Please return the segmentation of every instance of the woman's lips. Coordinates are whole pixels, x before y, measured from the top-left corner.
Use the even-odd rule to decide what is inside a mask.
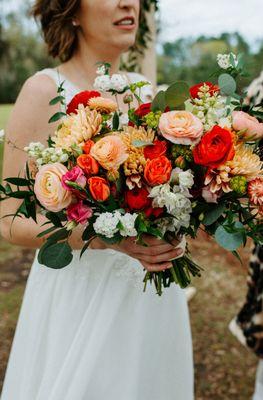
[[[124,30],[134,30],[136,26],[134,17],[125,17],[115,22],[114,25],[116,28]]]

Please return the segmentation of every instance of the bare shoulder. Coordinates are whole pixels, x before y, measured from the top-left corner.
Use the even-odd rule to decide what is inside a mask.
[[[34,75],[26,80],[20,92],[13,108],[11,114],[7,127],[7,133],[9,137],[14,137],[20,141],[18,137],[23,131],[23,139],[28,140],[28,138],[33,141],[36,139],[40,141],[45,131],[49,134],[53,129],[54,132],[54,126],[48,124],[48,120],[53,114],[59,110],[59,106],[50,106],[49,101],[56,96],[56,86],[54,81],[48,76],[43,74]]]

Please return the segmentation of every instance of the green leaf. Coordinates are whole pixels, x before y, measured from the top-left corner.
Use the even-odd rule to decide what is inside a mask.
[[[52,243],[51,245],[45,246],[44,247],[41,253],[41,255],[38,259],[40,263],[50,268],[55,269],[60,269],[65,267],[70,264],[73,258],[72,250],[68,243],[67,242],[64,242],[60,243]]]
[[[189,87],[187,83],[182,81],[179,81],[169,86],[165,93],[165,101],[167,106],[171,109],[179,108],[179,107],[183,105],[185,101],[189,98]]]
[[[45,235],[50,233],[57,229],[57,227],[55,226],[53,226],[49,228],[44,231],[43,231],[36,236],[40,238],[44,236],[45,236]]]
[[[236,251],[236,249],[242,245],[243,241],[243,237],[244,229],[243,224],[237,221],[236,223],[235,221],[234,227],[240,231],[230,232],[227,231],[225,226],[224,225],[220,225],[217,229],[215,233],[215,238],[218,244],[222,247],[228,250],[232,251]]]
[[[220,75],[218,79],[218,83],[222,93],[228,96],[232,96],[235,92],[237,87],[235,79],[230,75],[226,73],[224,73]]]
[[[144,147],[144,146],[153,145],[153,144],[154,143],[145,141],[139,140],[133,140],[132,143],[133,146],[137,148]]]
[[[163,91],[159,91],[153,100],[151,106],[151,110],[154,112],[158,111],[162,111],[163,112],[165,110],[166,106],[165,92]]]
[[[69,232],[66,228],[62,228],[51,235],[46,239],[49,241],[55,242],[66,239],[70,234],[70,230]]]
[[[14,191],[16,192],[12,192],[7,195],[10,197],[19,199],[23,199],[27,197],[27,198],[33,195],[33,192],[29,191]]]
[[[6,178],[5,181],[14,185],[21,186],[26,186],[30,185],[30,181],[26,179],[22,178],[10,177],[12,178]]]
[[[90,221],[89,223],[82,234],[82,239],[83,241],[87,241],[88,240],[96,235],[96,231],[95,233],[93,226],[93,223]]]
[[[112,129],[114,130],[118,130],[119,126],[119,116],[117,112],[115,111],[114,115],[113,116],[112,125]]]
[[[46,216],[53,224],[54,225],[57,227],[62,227],[61,220],[59,216],[55,213],[51,212],[48,212],[47,211]]]
[[[63,97],[65,96],[60,96],[62,95],[58,96],[52,99],[49,103],[49,105],[54,105],[58,103],[63,103],[65,98]]]
[[[66,113],[62,112],[58,112],[56,113],[49,119],[48,123],[52,123],[57,121],[61,119],[63,117],[67,115]]]
[[[219,203],[219,204],[214,206],[212,209],[205,213],[204,218],[202,221],[203,224],[208,226],[211,225],[218,220],[218,219],[222,214],[224,211],[226,207],[224,203]]]

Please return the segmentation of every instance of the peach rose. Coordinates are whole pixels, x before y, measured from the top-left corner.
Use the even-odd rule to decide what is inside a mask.
[[[110,190],[109,186],[107,182],[104,178],[95,176],[88,179],[88,181],[89,189],[93,198],[97,201],[103,201],[107,200],[110,195]]]
[[[47,164],[41,167],[36,175],[34,189],[35,194],[40,203],[48,210],[53,212],[57,212],[69,206],[72,200],[72,196],[70,191],[66,190],[62,185],[62,176],[68,172],[67,168],[62,164],[57,162],[53,164]]]
[[[151,160],[147,160],[147,161],[144,172],[144,176],[147,183],[151,186],[160,185],[166,183],[170,178],[172,169],[172,165],[170,160],[166,157],[165,156],[161,156]]]
[[[97,141],[91,149],[90,154],[93,158],[97,160],[100,165],[107,170],[117,170],[122,163],[128,158],[128,154],[126,152],[126,147],[121,138],[116,135],[109,135]]]
[[[90,109],[94,109],[102,113],[106,113],[108,114],[117,110],[118,108],[117,103],[113,100],[108,98],[98,97],[94,97],[90,99],[88,104]]]
[[[191,112],[185,111],[170,111],[162,114],[159,123],[159,128],[161,133],[163,137],[175,144],[189,145],[196,144],[199,140],[203,133],[203,125],[201,121],[195,116]]]
[[[237,131],[245,130],[246,131],[242,134],[244,138],[249,140],[253,139],[254,140],[262,139],[263,137],[263,123],[261,123],[254,117],[242,111],[234,111],[232,115],[233,117],[233,128]]]

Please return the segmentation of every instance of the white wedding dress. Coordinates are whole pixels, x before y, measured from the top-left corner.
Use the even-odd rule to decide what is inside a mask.
[[[37,260],[37,253],[30,272],[6,374],[1,400],[194,400],[192,346],[187,303],[184,291],[175,285],[166,290],[159,298],[151,285],[143,294],[143,268],[137,260],[113,250],[96,250],[88,249],[79,260],[80,251],[74,251],[73,263],[61,270],[53,270],[39,264]],[[79,90],[65,79],[66,98],[68,102]],[[59,78],[56,71],[50,68],[39,72],[48,75],[58,83]],[[134,73],[128,75],[132,81],[141,80],[141,76]],[[146,102],[149,91],[149,87],[145,87],[142,93]]]

